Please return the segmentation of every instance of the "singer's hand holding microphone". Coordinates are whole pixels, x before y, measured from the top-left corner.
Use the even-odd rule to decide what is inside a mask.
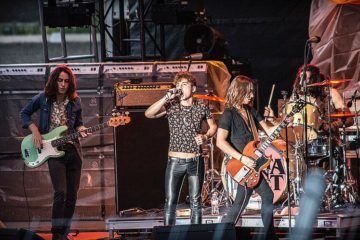
[[[181,96],[182,94],[182,89],[178,88],[171,88],[173,89],[169,89],[166,94],[165,96],[167,100],[169,100],[173,99],[178,96]]]

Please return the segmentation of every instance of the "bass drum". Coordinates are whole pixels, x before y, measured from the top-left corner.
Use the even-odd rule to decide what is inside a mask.
[[[265,179],[266,179],[274,194],[273,204],[277,204],[280,203],[286,198],[287,194],[287,171],[285,157],[283,157],[282,152],[273,146],[285,146],[285,142],[281,139],[273,140],[273,145],[271,145],[266,149],[265,154],[267,156],[272,156],[273,160],[270,164],[262,173]],[[225,191],[228,191],[229,196],[232,201],[234,201],[236,195],[238,184],[236,181],[234,181],[226,171],[226,165],[229,159],[230,158],[225,157],[222,164],[221,169],[221,173],[222,181]],[[259,210],[261,206],[261,200],[257,193],[254,191],[249,201],[247,209]],[[295,160],[290,160],[290,175],[292,179],[294,175],[295,163]],[[289,158],[294,159],[293,156]],[[289,152],[293,152],[291,149]]]

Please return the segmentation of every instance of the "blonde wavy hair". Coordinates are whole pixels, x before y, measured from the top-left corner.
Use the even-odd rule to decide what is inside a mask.
[[[243,75],[239,75],[235,77],[234,77],[228,89],[227,94],[225,100],[225,107],[229,108],[233,107],[237,107],[243,103],[246,96],[251,93],[251,88],[253,85],[253,81],[248,77]]]

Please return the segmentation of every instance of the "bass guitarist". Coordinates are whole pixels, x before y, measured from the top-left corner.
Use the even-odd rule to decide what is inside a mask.
[[[70,133],[79,131],[82,137],[87,137],[86,128],[83,124],[82,117],[82,108],[80,99],[76,92],[76,79],[71,70],[66,65],[58,65],[51,73],[45,87],[44,91],[33,97],[21,111],[20,114],[23,124],[23,128],[29,128],[32,134],[33,144],[40,152],[42,148],[43,140],[41,134],[45,134],[58,127],[66,125]],[[68,239],[67,235],[70,229],[71,221],[75,208],[80,181],[82,161],[81,151],[79,141],[77,140],[68,143],[58,149],[65,152],[65,155],[59,158],[51,158],[47,161],[54,192],[53,198],[52,215],[52,226],[51,231],[53,235],[52,240],[62,239]],[[31,115],[39,110],[40,112],[38,124],[33,123]]]
[[[270,126],[264,121],[262,116],[251,106],[254,98],[254,86],[251,79],[242,75],[238,75],[233,80],[228,89],[225,102],[225,110],[220,120],[217,135],[217,146],[227,155],[240,161],[249,168],[255,168],[256,164],[252,158],[245,156],[242,152],[246,145],[251,141],[257,139],[257,131],[260,125],[269,136],[276,128],[276,126]],[[253,189],[260,195],[262,200],[261,213],[262,219],[264,226],[264,239],[277,239],[274,229],[273,222],[273,198],[274,194],[265,179],[261,176],[259,184]],[[231,222],[236,224],[242,212],[248,203],[253,190],[252,188],[246,187],[239,184],[233,206],[229,210],[222,220],[222,222]],[[271,111],[267,106],[264,111]]]

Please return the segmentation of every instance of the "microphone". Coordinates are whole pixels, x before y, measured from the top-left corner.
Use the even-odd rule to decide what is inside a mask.
[[[347,103],[347,107],[350,108],[352,106],[352,102],[358,99],[360,99],[360,96],[356,96],[358,90],[356,89],[351,97],[351,100]]]
[[[182,94],[182,89],[176,88],[172,88],[174,89],[170,89],[166,92],[168,92],[172,94]]]
[[[312,37],[307,40],[307,43],[319,43],[321,40],[322,39],[318,36],[314,36]]]
[[[194,53],[186,56],[184,56],[184,59],[191,60],[202,60],[205,56],[205,54],[201,53]]]
[[[356,89],[353,94],[351,98],[352,101],[358,98],[357,97],[356,95],[358,90]]]

